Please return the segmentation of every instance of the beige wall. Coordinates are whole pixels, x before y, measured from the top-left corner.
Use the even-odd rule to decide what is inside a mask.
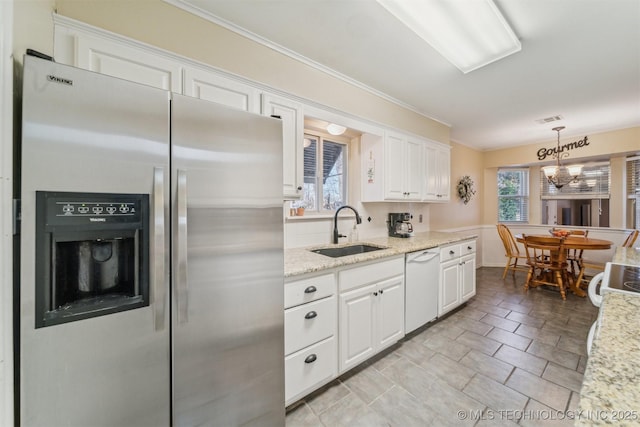
[[[52,13],[55,7],[55,0],[16,0],[14,4],[13,50],[13,54],[16,61],[21,63],[27,47],[49,55],[53,55],[53,30]]]
[[[589,145],[569,151],[570,155],[562,162],[569,163],[587,162],[593,158],[611,159],[610,228],[625,228],[625,214],[624,209],[625,197],[623,188],[625,161],[625,156],[634,153],[640,153],[640,127],[631,128],[588,135]],[[488,151],[483,153],[484,158],[485,198],[483,205],[483,224],[491,224],[497,222],[497,168],[505,166],[530,166],[530,224],[541,224],[541,208],[539,188],[539,174],[541,165],[552,164],[553,160],[548,158],[543,162],[539,161],[536,154],[539,149],[544,147],[549,148],[556,146],[557,140],[549,140],[537,143],[500,150]],[[574,137],[560,138],[560,145],[582,139],[584,135]]]
[[[261,45],[246,38],[159,0],[57,0],[56,5],[59,14],[129,37],[222,69],[295,95],[365,118],[449,144],[449,127],[385,100],[371,93]]]
[[[640,126],[618,130],[588,135],[589,145],[569,151],[569,157],[564,160],[573,163],[585,159],[598,157],[608,159],[613,154],[632,153],[640,151]],[[536,154],[539,149],[556,147],[557,139],[550,139],[532,144],[517,146],[511,148],[484,152],[485,158],[484,166],[488,168],[495,167],[525,165],[548,165],[553,163],[553,159],[548,158],[543,161],[539,161]],[[580,135],[564,138],[561,133],[560,143],[561,145],[582,139],[585,135]]]
[[[477,150],[455,143],[451,143],[451,198],[449,203],[443,204],[430,204],[430,230],[438,230],[467,227],[482,224],[482,214],[486,192],[484,183],[485,179],[483,168],[483,154]],[[466,206],[458,197],[456,187],[458,180],[468,174],[474,182],[476,193]]]

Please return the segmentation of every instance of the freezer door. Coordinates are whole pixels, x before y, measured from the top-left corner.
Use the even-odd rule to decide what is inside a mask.
[[[172,279],[173,409],[174,425],[284,426],[284,322],[282,178],[282,126],[279,120],[260,116],[201,100],[172,95],[172,237],[173,275]]]
[[[20,400],[21,426],[167,426],[170,422],[170,354],[168,304],[168,225],[161,222],[169,213],[169,178],[169,97],[168,92],[27,56],[24,65],[21,192],[22,202],[20,297]],[[96,193],[132,193],[149,195],[151,233],[150,268],[150,305],[141,308],[35,329],[36,251],[36,191]]]

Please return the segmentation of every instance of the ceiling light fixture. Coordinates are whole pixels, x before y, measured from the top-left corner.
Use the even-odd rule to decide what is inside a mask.
[[[336,136],[341,135],[346,131],[346,127],[332,123],[329,123],[326,128],[327,132],[331,134]]]
[[[564,126],[560,126],[552,129],[552,130],[557,132],[557,147],[552,157],[556,159],[556,166],[547,166],[542,168],[545,175],[549,183],[554,185],[557,189],[561,189],[565,185],[569,183],[578,183],[578,178],[582,170],[583,165],[576,165],[562,166],[560,160],[561,158],[569,156],[569,152],[561,152],[560,147],[560,131],[566,128]]]
[[[465,74],[522,50],[520,42],[492,0],[468,0],[464,1],[432,0],[409,1],[405,0],[377,0],[377,2],[413,31]]]

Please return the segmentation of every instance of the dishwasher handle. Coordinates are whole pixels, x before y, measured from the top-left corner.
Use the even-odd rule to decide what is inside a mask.
[[[431,260],[437,256],[439,256],[439,252],[433,252],[425,251],[418,255],[412,255],[407,258],[407,262],[410,263],[414,262],[417,263],[422,263],[427,262]]]

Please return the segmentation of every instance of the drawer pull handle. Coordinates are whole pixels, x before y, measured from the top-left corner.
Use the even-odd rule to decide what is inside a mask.
[[[472,247],[470,246],[467,247],[468,250],[472,250]]]
[[[452,250],[450,250],[449,253],[451,255],[455,254],[456,253]]]
[[[304,293],[311,294],[309,293],[313,293],[317,291],[317,288],[314,286],[312,285],[308,287],[304,290]]]
[[[314,311],[310,311],[305,315],[305,319],[312,319],[316,317],[317,317],[317,313]]]
[[[308,364],[315,362],[317,359],[317,358],[316,354],[311,354],[305,358],[304,362]]]

